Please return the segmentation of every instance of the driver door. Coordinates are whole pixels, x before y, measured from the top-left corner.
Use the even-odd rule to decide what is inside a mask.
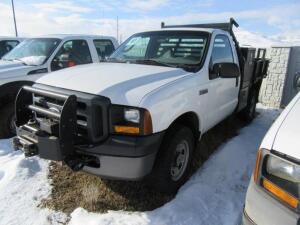
[[[237,78],[222,78],[217,75],[219,74],[214,74],[210,73],[211,87],[212,92],[214,96],[214,102],[212,106],[212,110],[216,110],[217,114],[215,124],[221,121],[233,112],[238,103],[238,99],[239,87]],[[231,43],[226,35],[221,34],[215,36],[212,53],[210,61],[210,72],[212,69],[213,65],[217,63],[235,63]]]

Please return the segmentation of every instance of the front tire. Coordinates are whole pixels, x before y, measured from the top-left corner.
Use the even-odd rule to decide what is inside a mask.
[[[16,132],[15,123],[15,113],[14,104],[12,103],[10,103],[6,105],[1,109],[0,110],[0,137],[1,139],[6,138],[10,138],[14,136],[15,136]]]
[[[172,126],[165,136],[157,156],[155,164],[153,170],[148,179],[148,184],[153,188],[161,192],[172,194],[177,192],[177,191],[186,181],[188,177],[191,164],[192,156],[194,151],[195,145],[195,140],[194,135],[191,129],[185,126],[178,124]]]

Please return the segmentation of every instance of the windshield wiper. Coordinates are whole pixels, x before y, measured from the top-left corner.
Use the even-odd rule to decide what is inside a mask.
[[[129,61],[123,60],[122,60],[115,58],[108,58],[104,61],[106,62],[110,62],[121,63],[126,63]]]
[[[155,65],[169,67],[178,68],[178,66],[176,65],[162,62],[152,59],[138,59],[131,62],[135,63],[139,63],[144,64]]]

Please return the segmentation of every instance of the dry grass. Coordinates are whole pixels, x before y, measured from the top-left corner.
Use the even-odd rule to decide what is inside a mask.
[[[89,211],[96,212],[105,212],[108,210],[143,211],[152,210],[163,205],[172,199],[174,196],[163,194],[147,188],[143,182],[110,181],[101,179],[98,177],[81,172],[73,172],[66,166],[55,163],[51,163],[49,177],[52,183],[53,188],[50,198],[43,201],[41,206],[64,212],[68,214],[78,207],[82,207]],[[193,162],[191,176],[215,150],[229,138],[235,136],[240,128],[246,124],[235,118],[230,118],[213,129],[203,136],[202,140],[198,143]]]

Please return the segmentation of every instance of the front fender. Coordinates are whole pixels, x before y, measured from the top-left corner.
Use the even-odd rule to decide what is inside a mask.
[[[205,101],[201,101],[198,93],[199,89],[199,76],[196,74],[192,74],[182,78],[164,86],[146,95],[142,100],[139,107],[146,108],[150,113],[152,118],[153,128],[154,133],[163,131],[167,129],[173,122],[183,114],[192,112],[196,114],[198,118],[199,122],[199,131],[202,132],[201,122],[203,118],[205,107]],[[201,103],[202,107],[199,107]]]
[[[37,75],[31,75],[17,76],[6,78],[1,78],[0,81],[0,87],[4,85],[16,82],[34,82],[42,76],[46,74],[39,74]]]

